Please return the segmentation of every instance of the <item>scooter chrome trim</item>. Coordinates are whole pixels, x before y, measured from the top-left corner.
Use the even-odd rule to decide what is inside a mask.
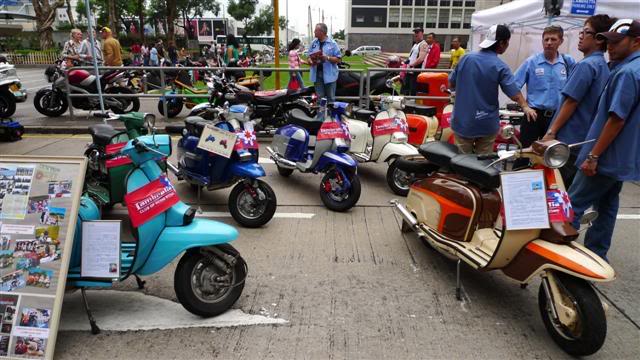
[[[378,163],[387,162],[391,160],[396,157],[408,156],[409,155],[419,155],[419,153],[415,147],[407,143],[395,143],[391,142],[386,144],[383,148],[381,153],[376,162]]]
[[[292,161],[286,159],[277,153],[269,146],[266,147],[267,152],[269,152],[271,159],[278,165],[285,168],[291,169],[295,169],[296,167],[296,163]]]

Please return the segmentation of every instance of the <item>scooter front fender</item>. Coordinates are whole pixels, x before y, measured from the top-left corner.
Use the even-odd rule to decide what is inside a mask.
[[[190,249],[221,244],[230,242],[234,240],[238,237],[238,231],[232,226],[217,221],[195,218],[188,226],[165,227],[158,239],[156,244],[143,267],[136,273],[140,275],[149,275],[160,270],[183,252]]]
[[[231,165],[230,169],[233,175],[238,177],[245,178],[251,178],[253,179],[266,176],[266,174],[263,168],[260,164],[253,162],[235,162]]]
[[[340,153],[332,151],[328,151],[323,153],[315,167],[316,171],[323,171],[329,167],[330,165],[334,165],[343,168],[356,170],[357,164],[355,160],[348,155],[344,153]]]
[[[590,281],[599,282],[605,282],[612,281],[615,277],[615,271],[607,262],[591,251],[582,245],[573,241],[566,244],[559,244],[539,239],[528,243],[509,264],[503,270],[506,275],[523,283],[528,283],[536,275],[546,270],[554,270],[566,273],[570,275]]]
[[[376,162],[379,163],[386,162],[390,160],[395,157],[405,156],[410,155],[419,155],[419,153],[415,147],[407,143],[394,143],[388,142],[384,147],[379,157]]]

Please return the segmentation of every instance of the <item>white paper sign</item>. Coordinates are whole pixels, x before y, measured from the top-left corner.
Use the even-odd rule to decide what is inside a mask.
[[[219,128],[212,125],[206,125],[204,128],[197,147],[203,150],[222,156],[226,158],[230,158],[234,148],[237,136],[236,134]]]
[[[29,235],[33,235],[35,231],[35,226],[33,225],[27,225],[7,224],[2,224],[2,227],[0,228],[0,232],[4,234],[12,234]]]
[[[121,221],[110,220],[108,221],[84,221],[82,224],[82,250],[81,277],[107,278],[114,279],[119,278],[120,260],[120,233]]]
[[[542,170],[532,170],[530,171],[523,171],[502,173],[501,176],[506,228],[510,230],[533,229],[544,229],[549,228],[549,220],[546,199],[546,194],[544,178],[544,174]]]

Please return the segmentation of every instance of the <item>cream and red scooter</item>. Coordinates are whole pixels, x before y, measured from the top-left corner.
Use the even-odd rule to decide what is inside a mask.
[[[543,173],[545,183],[539,182],[536,188],[544,189],[547,199],[547,205],[551,206],[549,195],[559,194],[563,211],[571,208],[558,168],[565,164],[569,156],[569,146],[554,140],[536,142],[529,148],[512,151],[501,151],[497,160],[478,159],[476,155],[460,155],[454,145],[437,141],[424,144],[419,150],[428,162],[414,162],[400,158],[398,166],[408,172],[419,172],[419,167],[433,162],[440,167],[439,172],[413,183],[404,206],[392,200],[403,219],[402,232],[413,231],[428,242],[433,248],[458,263],[456,295],[460,301],[460,263],[464,262],[478,271],[502,270],[504,274],[525,286],[537,276],[541,277],[538,299],[540,312],[544,323],[553,340],[566,352],[575,356],[589,355],[598,351],[604,343],[606,335],[605,306],[590,283],[612,281],[615,277],[614,269],[604,260],[577,242],[578,233],[565,218],[553,221],[550,214],[550,227],[521,230],[508,230],[501,210],[505,208],[501,186],[501,171],[492,165],[514,158],[529,158],[533,164],[533,169]],[[581,224],[589,223],[595,218],[593,212],[582,217]],[[507,139],[513,136],[513,126],[508,126],[503,133]]]

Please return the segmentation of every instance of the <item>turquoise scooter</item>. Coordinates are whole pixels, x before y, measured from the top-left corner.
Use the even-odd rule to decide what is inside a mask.
[[[234,304],[242,293],[247,272],[247,264],[240,255],[229,243],[237,238],[238,232],[234,227],[215,221],[195,218],[196,210],[178,200],[173,188],[156,161],[171,156],[171,138],[167,135],[147,135],[131,140],[117,153],[104,157],[128,156],[134,166],[125,179],[127,196],[138,194],[158,185],[159,189],[151,189],[147,197],[128,203],[129,216],[132,220],[132,232],[136,242],[121,244],[119,274],[115,274],[118,282],[131,276],[135,277],[141,290],[145,283],[138,277],[152,274],[160,270],[181,254],[183,254],[175,270],[174,287],[179,302],[190,312],[199,316],[210,317],[224,312]],[[100,209],[90,196],[82,196],[67,280],[69,286],[80,288],[93,335],[100,332],[89,308],[85,288],[111,288],[112,280],[81,277],[82,245],[82,221],[100,220]],[[143,205],[163,194],[174,201],[164,203],[168,208],[154,216],[145,219],[142,223],[134,221],[141,214],[130,205]]]

